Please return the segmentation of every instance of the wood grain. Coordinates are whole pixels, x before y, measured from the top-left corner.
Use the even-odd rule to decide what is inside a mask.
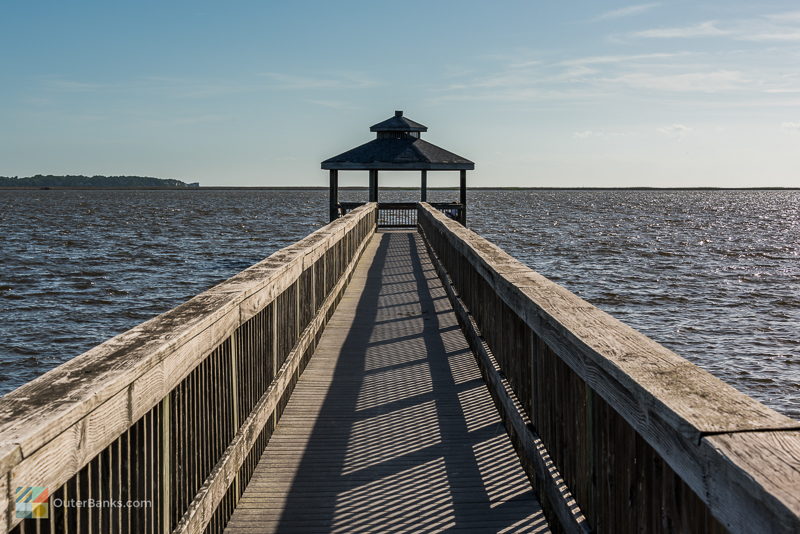
[[[714,508],[719,509],[722,521],[734,532],[800,532],[800,432],[777,431],[773,432],[751,432],[717,435],[704,437],[702,445],[707,464],[706,470],[712,492],[707,496]],[[755,502],[754,506],[742,506],[742,502]]]
[[[544,359],[543,351],[549,351],[567,365],[598,399],[595,403],[601,412],[606,402],[627,423],[712,510],[717,518],[727,526],[726,514],[709,496],[726,490],[717,486],[709,472],[719,468],[727,460],[700,450],[701,439],[710,434],[745,433],[764,431],[790,431],[800,427],[799,423],[764,406],[526,267],[486,240],[443,216],[426,204],[421,204],[419,218],[429,238],[439,242],[458,282],[457,289],[475,315],[485,336],[502,360],[515,389],[528,404],[531,391],[525,377],[526,365],[518,366],[521,358]],[[771,489],[751,484],[738,503],[744,518],[752,508],[754,518],[762,500],[771,498]],[[510,335],[510,327],[520,321],[545,347],[533,352],[518,343],[524,336]],[[554,426],[552,432],[562,446],[567,447],[570,436]],[[576,439],[592,439],[580,425],[572,430]],[[797,459],[783,452],[783,463],[797,465]],[[589,421],[597,418],[590,409],[582,415]],[[626,451],[623,455],[651,454],[644,449],[638,452]],[[570,468],[578,478],[581,469],[576,466]],[[561,405],[568,407],[574,399],[564,399]],[[800,516],[800,510],[792,509],[790,515]],[[610,423],[615,416],[609,412],[606,420]],[[564,456],[560,450],[553,450],[553,455]],[[533,424],[549,424],[544,419]]]
[[[517,450],[522,464],[540,500],[544,504],[545,512],[556,518],[560,528],[569,533],[590,533],[591,529],[558,470],[553,464],[547,451],[538,435],[534,432],[527,416],[503,378],[499,366],[492,355],[481,335],[477,324],[457,295],[446,271],[439,261],[434,252],[428,249],[429,255],[443,284],[467,340],[477,360],[479,367],[513,444]]]
[[[299,340],[289,354],[265,393],[258,401],[233,438],[225,453],[201,488],[178,526],[173,532],[198,534],[204,532],[227,493],[256,442],[260,433],[270,419],[274,417],[276,408],[282,397],[293,384],[293,379],[299,375],[303,354],[326,324],[328,311],[335,307],[339,294],[344,291],[349,281],[349,274],[355,269],[363,251],[370,241],[366,239],[360,246],[341,279],[337,283],[314,318],[301,335]]]
[[[14,497],[11,493],[9,481],[9,476],[4,474],[5,475],[0,476],[0,532],[7,532],[10,528],[10,516],[12,507],[10,505]]]
[[[702,433],[781,428],[792,429],[800,427],[799,423],[770,409],[684,359],[522,264],[496,246],[469,230],[448,219],[436,210],[425,206],[429,219],[490,285],[503,301],[537,333],[547,335],[545,324],[554,333],[548,341],[559,342],[559,355],[570,360],[570,364],[583,378],[590,378],[585,365],[592,362],[617,379],[640,404],[623,415],[634,423],[648,419],[640,410],[655,402],[660,416],[669,418],[671,426],[689,439],[699,441]]]
[[[385,232],[376,235],[322,336],[229,523],[226,532],[283,532],[432,531],[440,529],[483,531],[546,532],[548,527],[501,424],[471,353],[418,235],[414,232]]]
[[[253,295],[262,294],[259,304],[267,305],[284,289],[294,284],[303,272],[303,268],[328,253],[329,248],[338,247],[349,231],[367,219],[374,220],[375,205],[365,205],[257,264],[172,310],[107,341],[3,397],[0,403],[0,476],[23,482],[27,485],[38,484],[56,487],[83,467],[89,460],[116,440],[136,419],[149,412],[178,384],[203,362],[221,342],[230,337],[248,314],[255,313]]]

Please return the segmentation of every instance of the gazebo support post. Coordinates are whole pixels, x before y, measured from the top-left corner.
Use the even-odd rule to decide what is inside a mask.
[[[427,202],[427,170],[421,170],[421,202]]]
[[[460,172],[460,199],[459,199],[461,206],[462,220],[460,221],[462,225],[466,226],[466,206],[467,202],[466,191],[466,170],[461,169]]]
[[[329,194],[330,210],[330,220],[331,222],[338,218],[339,214],[338,203],[338,170],[331,169],[329,172],[330,178],[330,190]]]
[[[370,180],[369,185],[369,202],[378,202],[378,169],[373,169],[369,171]]]

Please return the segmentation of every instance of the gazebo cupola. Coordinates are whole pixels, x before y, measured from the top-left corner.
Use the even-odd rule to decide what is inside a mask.
[[[421,132],[427,131],[427,127],[403,116],[403,111],[395,111],[395,116],[370,127],[370,132],[377,132],[377,139],[402,139],[407,136],[417,139],[421,138]]]
[[[367,170],[369,174],[369,202],[378,202],[378,172],[396,170],[421,170],[421,201],[427,201],[427,171],[459,171],[460,177],[459,218],[463,225],[465,221],[466,201],[466,171],[475,169],[473,162],[421,139],[421,133],[427,131],[427,127],[404,116],[402,111],[396,111],[393,116],[370,127],[370,132],[376,132],[376,138],[364,144],[322,162],[321,168],[330,171],[330,215],[331,221],[340,215],[340,205],[338,201],[338,170]]]

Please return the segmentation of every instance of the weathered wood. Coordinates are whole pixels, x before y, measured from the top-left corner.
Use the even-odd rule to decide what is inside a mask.
[[[131,425],[128,419],[128,396],[126,391],[122,391],[89,414],[84,419],[73,425],[55,439],[23,459],[10,471],[10,487],[25,486],[42,486],[50,488],[58,488]]]
[[[594,387],[607,389],[598,392],[612,402],[616,399],[636,399],[630,407],[621,406],[622,413],[634,426],[641,425],[654,418],[670,425],[669,432],[677,431],[688,440],[697,442],[703,434],[758,429],[798,429],[799,423],[768,408],[573,294],[534,272],[470,230],[457,225],[436,211],[428,208],[426,212],[437,226],[446,228],[444,235],[481,275],[498,295],[532,330],[546,339],[561,357],[566,358],[576,372]],[[588,365],[593,365],[611,375],[619,384],[593,383]],[[625,388],[616,392],[607,388]],[[647,411],[657,412],[648,417]]]
[[[57,488],[101,452],[109,459],[105,451],[139,418],[146,416],[151,427],[157,415],[150,412],[177,386],[190,377],[187,402],[181,404],[180,411],[187,410],[190,425],[179,438],[194,443],[201,439],[200,398],[201,377],[195,370],[255,311],[253,295],[259,295],[261,305],[266,306],[301,277],[304,264],[311,267],[333,248],[342,249],[345,240],[350,248],[354,228],[374,228],[375,205],[367,205],[334,222],[182,305],[104,343],[0,399],[0,475],[8,482]],[[154,426],[142,436],[142,454],[149,455],[147,461],[154,462],[160,427]],[[187,457],[186,466],[189,486],[197,484],[203,470],[201,458]],[[12,516],[9,501],[3,511],[11,527],[20,521]],[[97,512],[102,521],[111,514]]]
[[[427,170],[421,170],[421,196],[420,200],[423,202],[427,202]]]
[[[233,309],[233,304],[228,296],[203,294],[169,312],[114,338],[8,394],[0,399],[0,437],[5,442],[17,443],[26,457],[130,384],[169,353],[190,340]]]
[[[336,304],[338,296],[347,286],[350,274],[355,269],[359,259],[369,240],[362,242],[345,272],[325,301],[283,364],[264,395],[259,400],[230,443],[225,454],[217,464],[201,490],[195,497],[183,519],[174,532],[179,533],[202,533],[208,525],[231,484],[236,477],[264,427],[273,415],[278,404],[298,372],[304,352],[327,323],[327,314]]]
[[[435,530],[441,516],[441,529],[473,529],[493,532],[508,527],[510,531],[546,531],[546,524],[504,433],[463,336],[454,328],[456,324],[451,308],[441,296],[441,282],[431,273],[429,259],[416,232],[387,232],[375,236],[334,314],[324,330],[309,366],[300,378],[276,430],[228,526],[227,532],[252,531],[360,531]]]
[[[707,465],[705,471],[710,479],[709,486],[716,490],[708,497],[732,531],[745,532],[800,532],[800,432],[777,431],[773,432],[747,432],[715,435],[704,437],[701,445]],[[747,502],[755,502],[754,506],[741,506]]]
[[[724,509],[716,507],[714,494],[726,492],[709,475],[709,469],[719,469],[725,461],[721,456],[705,456],[699,449],[700,439],[711,433],[743,432],[797,429],[800,424],[762,405],[524,266],[493,244],[449,220],[426,204],[421,204],[419,218],[428,238],[438,243],[437,253],[445,255],[461,296],[467,299],[471,311],[479,316],[478,324],[490,339],[490,344],[503,355],[504,365],[519,366],[520,355],[512,347],[521,337],[508,335],[508,326],[517,320],[559,358],[598,396],[598,409],[607,402],[707,505],[721,522],[731,528]],[[755,510],[770,493],[752,484],[738,504],[746,517],[757,517]],[[522,391],[521,402],[529,403],[530,387],[522,373],[528,366],[523,364],[519,369],[507,369],[515,390]],[[738,531],[756,531],[770,527],[754,522],[745,527],[737,526]],[[581,408],[587,418],[595,418],[588,404]],[[578,480],[581,467],[575,465],[570,474]],[[785,509],[789,516],[800,516],[799,509]],[[580,426],[581,440],[592,438]],[[489,303],[495,301],[499,307],[490,309]],[[577,402],[574,398],[565,400],[567,405]],[[570,436],[558,437],[560,443]],[[534,420],[535,425],[548,423]],[[786,463],[797,462],[787,457]]]
[[[9,481],[9,475],[4,474],[0,476],[0,532],[5,532],[10,529],[10,517],[12,506],[9,505],[12,501],[13,497],[10,492],[11,492]]]
[[[160,478],[159,482],[161,486],[162,495],[172,495],[172,490],[170,482],[173,467],[170,463],[172,443],[170,437],[171,420],[170,416],[171,412],[171,406],[170,397],[166,396],[161,402],[160,410],[161,416],[161,451],[165,458],[161,464]],[[162,506],[161,529],[164,532],[169,532],[171,525],[171,519],[172,513],[170,500],[168,498]]]
[[[174,309],[113,338],[10,393],[0,399],[0,435],[3,442],[18,442],[26,455],[40,446],[164,359],[164,354],[171,353],[215,325],[222,318],[226,318],[243,301],[267,287],[271,293],[276,293],[275,288],[283,290],[299,275],[304,257],[297,251],[303,251],[303,241],[277,252],[265,260]],[[335,221],[328,231],[341,236],[348,228]],[[220,339],[228,328],[224,328],[208,342]],[[205,354],[190,350],[196,360],[202,359]],[[305,239],[319,240],[316,232]],[[322,240],[317,246],[323,248],[327,243]]]
[[[433,251],[428,244],[431,260],[440,278],[471,349],[476,356],[480,369],[515,447],[518,451],[522,465],[542,503],[550,507],[560,526],[567,533],[590,533],[591,529],[556,467],[552,465],[550,458],[538,435],[532,429],[524,411],[521,410],[512,391],[506,386],[496,363],[480,334],[480,329],[456,293],[447,273]]]

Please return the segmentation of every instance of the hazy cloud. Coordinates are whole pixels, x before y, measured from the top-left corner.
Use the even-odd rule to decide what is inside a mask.
[[[93,92],[114,87],[114,84],[107,84],[55,78],[46,81],[45,84],[50,89],[68,92]]]
[[[266,72],[261,74],[273,81],[275,86],[282,89],[330,89],[334,88],[351,89],[369,88],[379,85],[377,82],[361,75],[347,74],[335,77],[318,77],[300,76],[289,74],[273,72]]]
[[[655,74],[648,72],[629,73],[607,80],[613,83],[617,83],[640,89],[679,92],[691,92],[714,93],[722,91],[728,91],[742,88],[748,81],[742,73],[738,71],[719,70],[712,72],[695,72],[675,74]]]
[[[651,53],[643,54],[621,55],[590,56],[561,61],[560,65],[580,65],[603,64],[610,64],[634,62],[643,60],[666,59],[688,55],[688,52],[681,52],[679,53]]]
[[[654,28],[633,32],[623,36],[614,36],[617,40],[621,37],[636,38],[654,38],[659,39],[680,38],[717,37],[726,36],[733,39],[740,40],[762,42],[800,42],[800,11],[787,12],[760,16],[747,19],[733,19],[722,22],[713,20],[685,26]]]
[[[631,34],[632,37],[647,38],[689,38],[700,37],[721,36],[730,34],[730,30],[723,30],[717,27],[717,21],[707,21],[702,23],[693,25],[678,27],[657,28],[635,32]]]
[[[783,122],[781,125],[782,129],[788,132],[795,134],[800,134],[800,122]]]
[[[68,93],[92,93],[97,92],[123,94],[129,93],[156,94],[176,98],[205,98],[261,90],[265,88],[263,83],[234,83],[222,80],[211,80],[170,77],[151,76],[112,82],[90,82],[57,78],[49,79],[44,82],[44,87],[52,91]]]
[[[795,31],[777,31],[757,33],[744,34],[739,37],[740,39],[752,41],[758,41],[793,42],[800,41],[800,30]]]
[[[660,133],[673,138],[679,138],[694,130],[692,128],[682,124],[673,124],[668,126],[658,128],[657,131]]]
[[[319,100],[311,99],[307,102],[317,105],[334,109],[341,110],[349,110],[356,109],[356,107],[349,103],[341,101],[331,100]]]
[[[618,9],[607,11],[597,16],[594,20],[608,20],[621,18],[636,15],[647,11],[660,5],[660,3],[647,3],[643,4],[637,4]]]
[[[766,15],[765,18],[779,23],[796,22],[800,23],[800,11],[792,11],[788,12],[778,13]]]
[[[602,130],[585,130],[581,131],[577,131],[572,134],[573,138],[578,139],[588,139],[592,138],[599,139],[608,139],[621,137],[625,137],[631,135],[630,133],[626,132],[610,132]]]

